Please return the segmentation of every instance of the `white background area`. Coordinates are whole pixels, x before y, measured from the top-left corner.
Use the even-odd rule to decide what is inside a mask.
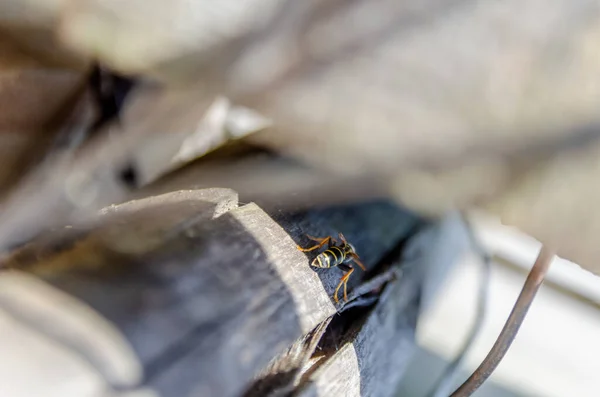
[[[545,283],[538,294],[513,345],[492,376],[488,385],[474,395],[481,397],[495,396],[600,397],[600,278],[561,258],[555,258]],[[415,359],[422,367],[418,376],[409,376],[405,383],[415,382],[420,385],[403,385],[401,395],[420,397],[428,390],[445,364],[454,358],[467,336],[475,315],[481,268],[480,258],[471,253],[454,266],[435,302],[420,319],[416,340],[423,350]],[[540,243],[521,233],[488,220],[476,222],[476,232],[484,247],[497,258],[492,265],[486,321],[463,364],[465,373],[456,380],[458,384],[481,363],[496,339],[523,285],[525,278],[537,255]],[[440,362],[436,372],[432,357]],[[428,375],[428,364],[432,368]]]

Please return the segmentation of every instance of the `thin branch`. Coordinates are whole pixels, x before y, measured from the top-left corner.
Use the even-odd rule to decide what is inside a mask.
[[[507,352],[516,336],[526,315],[554,257],[555,251],[543,245],[539,254],[526,280],[522,290],[517,300],[505,325],[492,348],[482,363],[475,371],[450,397],[464,397],[471,396],[491,375]]]

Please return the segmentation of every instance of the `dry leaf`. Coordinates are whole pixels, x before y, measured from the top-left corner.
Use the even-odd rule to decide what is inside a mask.
[[[274,128],[254,136],[251,140],[342,175],[373,175],[389,183],[390,191],[403,201],[431,214],[457,206],[492,203],[488,207],[542,239],[546,236],[573,257],[585,252],[585,265],[593,269],[595,251],[587,240],[572,241],[574,233],[595,230],[593,225],[579,231],[575,224],[565,232],[546,226],[558,207],[562,215],[569,218],[570,208],[584,195],[594,197],[582,184],[568,192],[569,199],[560,199],[556,185],[542,196],[538,192],[540,182],[558,184],[576,173],[594,181],[595,165],[559,154],[575,145],[594,145],[600,125],[600,51],[600,4],[594,0],[561,0],[549,3],[539,0],[487,2],[427,0],[422,2],[310,0],[300,2],[267,0],[236,2],[197,1],[185,9],[182,1],[167,3],[146,0],[141,8],[137,2],[91,1],[71,2],[61,15],[61,38],[83,54],[92,55],[125,72],[140,72],[175,85],[195,80],[196,89],[180,95],[178,100],[166,101],[128,125],[144,145],[126,145],[148,169],[166,162],[156,155],[161,146],[160,131],[178,131],[223,93],[233,104],[248,106],[273,121]],[[600,226],[600,216],[592,210],[586,221]],[[113,175],[117,162],[104,170],[94,175]],[[572,218],[557,221],[554,225],[564,224]]]
[[[2,162],[0,168],[0,195],[4,197],[7,189],[11,186],[34,164],[40,161],[46,151],[52,144],[54,138],[59,133],[69,109],[81,94],[84,76],[81,72],[52,66],[29,54],[19,45],[0,31],[0,156]]]

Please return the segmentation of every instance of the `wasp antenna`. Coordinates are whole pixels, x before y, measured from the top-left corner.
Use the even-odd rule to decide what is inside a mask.
[[[353,261],[364,271],[366,271],[366,269],[364,265],[360,260],[357,254],[354,253],[352,256]]]

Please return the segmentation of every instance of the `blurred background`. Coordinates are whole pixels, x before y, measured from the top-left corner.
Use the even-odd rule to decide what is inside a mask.
[[[600,278],[573,263],[557,257],[551,267],[546,281],[540,290],[511,348],[489,380],[473,395],[483,397],[534,397],[597,396],[600,389],[600,378],[597,371],[600,365]],[[481,257],[471,253],[454,266],[432,306],[427,309],[417,329],[417,338],[420,348],[402,383],[398,396],[425,396],[464,343],[475,316],[482,271]],[[490,349],[503,326],[515,300],[534,261],[541,244],[530,236],[486,218],[476,223],[477,235],[493,256],[484,323],[454,383],[457,387],[481,362]]]
[[[40,236],[51,236],[41,246],[16,258],[29,263],[42,262],[42,275],[88,303],[119,283],[107,282],[101,271],[89,277],[100,292],[90,293],[74,275],[82,262],[101,270],[116,257],[132,263],[173,236],[163,230],[189,227],[165,223],[157,210],[157,236],[126,230],[116,237],[85,240],[108,206],[180,190],[223,188],[211,199],[229,209],[254,201],[274,224],[282,214],[378,199],[390,199],[390,215],[400,207],[424,223],[439,225],[448,213],[476,210],[475,230],[484,250],[492,255],[491,272],[483,287],[481,256],[471,251],[452,266],[435,300],[418,320],[418,350],[397,395],[424,397],[456,354],[475,320],[481,289],[487,294],[483,325],[452,385],[457,385],[480,364],[502,328],[542,242],[576,263],[557,258],[508,355],[476,396],[600,396],[600,279],[587,270],[600,274],[600,188],[600,3],[596,0],[508,0],[500,2],[340,0],[171,0],[7,0],[0,2],[0,253],[8,257]],[[285,231],[289,250],[312,224],[331,234],[337,221],[353,230],[361,250],[371,250],[371,276],[389,273],[388,249],[401,246],[408,231],[386,214],[360,207],[330,217],[306,216]],[[404,336],[412,336],[411,316],[419,305],[416,291],[426,282],[415,273],[412,282],[414,305],[391,310],[400,299],[383,302],[390,318],[405,316]],[[145,295],[128,296],[131,288],[97,305],[122,321],[116,328],[129,331],[129,317],[110,312]],[[215,316],[241,312],[243,294],[229,294],[205,311]],[[313,282],[322,294],[321,317],[305,312],[307,322],[327,319],[333,309],[324,291],[336,283],[333,278]],[[190,292],[167,275],[161,285],[164,295]],[[311,278],[306,259],[280,254],[275,261],[294,263]],[[213,336],[239,330],[223,320],[209,330]],[[207,267],[225,254],[205,257],[198,254]],[[53,240],[55,231],[70,228],[73,234]],[[310,295],[285,304],[312,303],[317,301]],[[281,340],[289,345],[300,331],[294,329]],[[233,353],[223,369],[242,364]],[[199,270],[190,278],[213,285]],[[253,220],[254,235],[270,229]],[[216,235],[207,227],[200,239]],[[158,311],[163,301],[149,299]],[[371,348],[382,347],[374,337]],[[454,244],[451,235],[440,240]],[[253,256],[240,249],[242,258]]]

